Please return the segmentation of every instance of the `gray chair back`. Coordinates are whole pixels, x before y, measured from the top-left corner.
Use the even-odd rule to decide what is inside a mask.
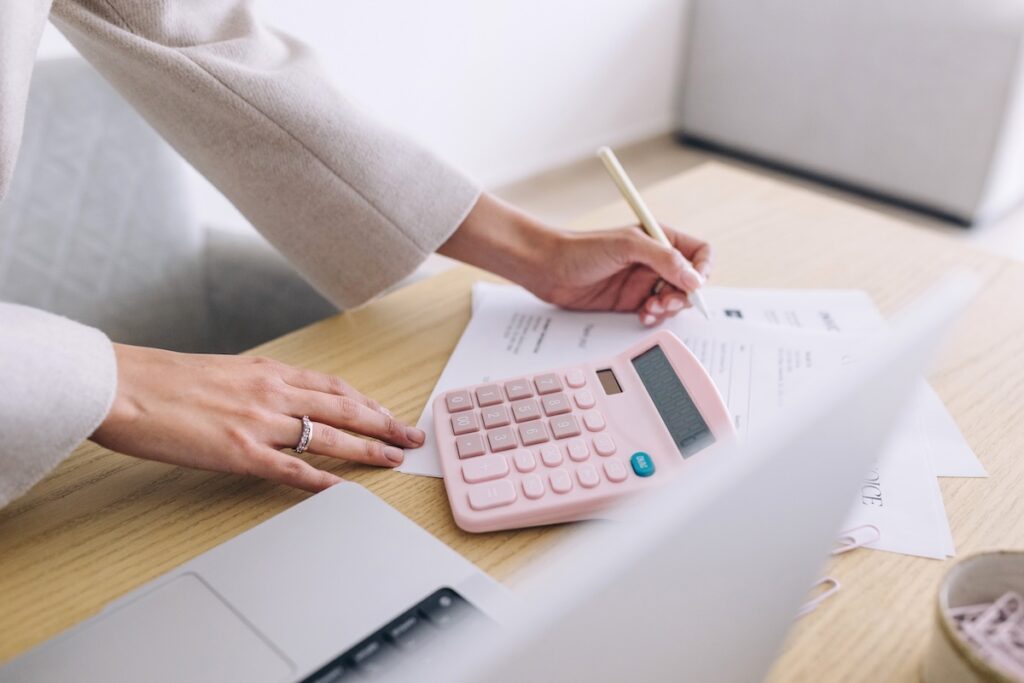
[[[32,81],[22,147],[8,197],[0,205],[0,299],[48,310],[104,330],[114,341],[184,350],[205,347],[207,308],[203,269],[204,233],[188,203],[181,159],[93,69],[77,58],[38,62]]]

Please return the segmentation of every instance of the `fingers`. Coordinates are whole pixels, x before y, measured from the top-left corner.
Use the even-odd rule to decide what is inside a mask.
[[[690,259],[693,266],[701,275],[705,280],[710,277],[712,270],[712,252],[710,244],[705,244],[699,249],[698,249]]]
[[[257,441],[286,459],[274,458],[277,467],[286,469],[283,473],[266,462],[266,457],[262,456],[254,474],[276,481],[283,481],[282,477],[292,477],[285,483],[309,490],[317,490],[331,484],[326,480],[314,481],[320,471],[301,460],[272,449],[295,448],[301,436],[303,415],[311,418],[313,429],[307,452],[378,466],[393,467],[403,462],[404,454],[400,447],[420,447],[426,439],[423,431],[399,421],[375,401],[368,398],[337,377],[294,368],[261,358],[257,362],[271,369],[271,377],[260,375],[255,385],[262,387],[263,407],[253,411],[256,416]],[[374,438],[363,439],[344,430]],[[290,464],[294,460],[307,466]],[[338,478],[331,474],[331,483]]]
[[[248,473],[270,481],[283,484],[311,492],[319,492],[343,480],[339,477],[324,470],[320,470],[301,459],[274,450],[268,447],[256,455],[249,464]]]
[[[666,285],[657,294],[653,294],[647,298],[638,311],[638,316],[642,324],[648,327],[656,326],[665,320],[692,306],[685,293],[673,287]]]
[[[639,232],[630,233],[625,248],[628,258],[649,268],[665,282],[665,286],[657,293],[646,297],[637,312],[642,325],[652,327],[675,315],[691,305],[687,294],[701,287],[712,268],[712,250],[708,243],[663,225],[667,237],[673,246],[669,247]]]
[[[670,241],[690,262],[694,268],[699,273],[706,279],[710,276],[712,269],[712,249],[709,243],[667,226],[662,225],[663,229]]]
[[[402,450],[375,440],[357,437],[329,425],[314,421],[312,425],[312,434],[306,452],[337,458],[374,466],[395,467],[403,462],[404,454]],[[282,415],[275,423],[273,430],[278,447],[291,448],[297,444],[301,435],[302,421]]]
[[[704,282],[703,278],[684,255],[676,248],[667,246],[641,233],[634,231],[628,234],[626,242],[623,246],[629,259],[634,262],[643,264],[655,272],[659,277],[678,289],[687,292],[697,290]]]
[[[364,395],[339,377],[288,366],[283,366],[282,371],[282,378],[285,382],[294,387],[327,394],[350,397],[372,410],[389,416],[393,413],[375,400]]]
[[[352,396],[325,393],[300,389],[287,392],[285,399],[286,411],[297,418],[307,414],[312,420],[334,427],[342,428],[365,435],[377,438],[399,446],[416,448],[424,444],[425,435],[422,430],[406,425],[392,416],[370,408],[364,403]]]
[[[666,312],[666,316],[671,317],[692,306],[687,294],[671,287],[666,287],[658,294],[659,302]]]
[[[308,450],[314,453],[374,466],[393,467],[401,464],[404,459],[404,452],[400,449],[375,440],[360,438],[326,425],[314,422],[313,435]]]

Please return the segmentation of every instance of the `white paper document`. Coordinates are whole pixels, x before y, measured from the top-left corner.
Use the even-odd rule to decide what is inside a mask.
[[[682,339],[708,371],[730,409],[742,439],[757,438],[758,430],[769,423],[795,389],[821,372],[856,362],[851,334],[876,330],[882,321],[870,300],[861,292],[761,290],[741,290],[707,287],[704,292],[713,316],[709,322],[691,310],[664,324]],[[547,305],[521,289],[481,283],[474,288],[474,314],[430,398],[418,424],[428,435],[425,447],[408,451],[400,472],[441,476],[433,435],[432,401],[436,395],[453,388],[534,372],[616,354],[651,333],[628,314],[570,312]],[[874,548],[939,558],[953,553],[953,547],[931,458],[940,451],[948,471],[983,471],[934,392],[922,381],[923,403],[917,401],[866,482],[848,521],[848,527],[871,523],[883,531]],[[940,424],[936,438],[921,439],[920,432]]]
[[[790,290],[708,287],[704,292],[713,319],[779,326],[795,329],[850,333],[869,333],[884,325],[884,320],[866,293],[858,290]],[[986,477],[987,473],[968,444],[940,398],[926,381],[922,381],[912,408],[919,438],[926,441],[930,460],[937,476],[950,477]]]

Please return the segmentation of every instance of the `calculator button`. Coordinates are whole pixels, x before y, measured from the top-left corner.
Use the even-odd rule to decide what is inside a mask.
[[[528,446],[548,441],[549,439],[546,428],[543,423],[539,420],[519,425],[519,432],[523,445]]]
[[[467,435],[456,438],[456,446],[459,457],[462,458],[474,457],[482,454],[486,451],[482,435],[479,432]]]
[[[574,393],[574,399],[577,406],[582,409],[588,409],[594,407],[595,403],[595,398],[591,391],[584,389],[585,390],[578,391]]]
[[[606,424],[602,414],[594,409],[583,414],[583,420],[586,427],[589,431],[600,431],[605,428]]]
[[[586,460],[590,455],[589,450],[585,442],[581,439],[572,439],[567,444],[567,451],[571,459],[578,462]]]
[[[479,424],[476,415],[472,412],[453,415],[451,419],[452,430],[454,435],[462,435],[479,430]]]
[[[457,412],[469,409],[473,406],[468,390],[461,390],[448,393],[445,398],[446,405],[449,412]]]
[[[467,483],[477,483],[503,477],[509,473],[509,466],[506,458],[502,455],[488,455],[472,459],[462,465],[462,471],[463,477]]]
[[[628,477],[627,472],[621,460],[616,458],[612,458],[604,461],[604,467],[605,473],[608,479],[613,482],[619,482],[623,481]]]
[[[550,416],[558,415],[570,412],[571,408],[568,397],[563,393],[558,393],[545,396],[541,400],[545,415]]]
[[[556,392],[562,390],[562,385],[561,381],[557,375],[553,373],[536,376],[533,380],[537,390],[537,393],[542,395]]]
[[[574,415],[565,415],[558,417],[552,418],[549,422],[552,434],[555,439],[562,439],[577,436],[582,432]]]
[[[522,483],[523,492],[527,498],[533,499],[537,499],[543,496],[545,491],[542,480],[536,475],[530,475],[523,478]]]
[[[482,409],[480,412],[484,429],[490,429],[505,426],[510,424],[511,420],[508,410],[504,405],[500,405]]]
[[[511,404],[511,407],[514,418],[517,423],[540,418],[540,407],[536,400],[531,398],[518,401]]]
[[[584,372],[580,369],[571,369],[566,374],[566,381],[569,386],[575,388],[579,388],[584,386],[586,382]]]
[[[594,449],[599,455],[606,456],[614,454],[616,451],[616,446],[611,436],[604,434],[599,434],[593,438]]]
[[[511,427],[504,427],[487,432],[487,436],[490,447],[493,452],[497,452],[515,448],[517,444],[514,432]]]
[[[480,511],[511,504],[516,500],[516,493],[513,485],[508,479],[468,487],[468,501],[471,508],[475,510]]]
[[[485,407],[501,403],[504,400],[500,389],[496,383],[479,387],[475,391],[477,400],[479,407]]]
[[[631,456],[630,461],[632,468],[637,475],[641,477],[648,477],[655,473],[655,466],[649,455],[644,452],[636,452]]]
[[[533,390],[529,381],[525,379],[519,379],[506,382],[504,385],[506,394],[509,400],[513,401],[533,396]]]
[[[513,459],[516,469],[520,472],[529,472],[536,468],[536,460],[532,452],[526,449],[518,449],[513,455]]]
[[[573,486],[571,477],[565,469],[557,469],[552,471],[549,475],[550,484],[553,491],[557,493],[566,493],[570,491]]]
[[[598,485],[600,479],[597,471],[594,466],[588,463],[579,467],[576,472],[577,478],[580,484],[586,488],[592,488]]]
[[[563,458],[557,445],[552,444],[548,444],[540,447],[540,454],[542,462],[549,467],[556,467],[562,464]]]

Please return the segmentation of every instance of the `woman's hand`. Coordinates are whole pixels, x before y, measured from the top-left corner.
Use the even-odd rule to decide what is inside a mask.
[[[664,246],[635,226],[595,232],[567,232],[555,230],[485,193],[460,227],[439,251],[444,254],[488,270],[521,284],[542,299],[569,309],[636,312],[644,325],[652,326],[690,306],[687,294],[702,286],[711,271],[712,257],[709,244],[669,228],[663,227],[674,248]],[[653,290],[660,279],[664,284],[656,294]]]
[[[338,378],[255,357],[186,354],[115,344],[118,368],[118,390],[108,416],[91,438],[97,443],[120,452],[157,461],[201,469],[251,475],[311,491],[321,491],[342,479],[281,450],[299,444],[304,414],[314,423],[308,452],[367,464],[394,467],[403,461],[402,447],[419,447],[425,439],[422,431],[399,422],[391,413]]]
[[[536,292],[543,299],[568,309],[637,312],[643,325],[653,326],[691,306],[687,294],[703,285],[711,266],[709,245],[663,225],[666,235],[675,248],[664,247],[637,227],[627,227],[605,231],[563,234],[551,267],[542,275],[522,284]],[[665,285],[655,294],[654,289],[660,279]]]

